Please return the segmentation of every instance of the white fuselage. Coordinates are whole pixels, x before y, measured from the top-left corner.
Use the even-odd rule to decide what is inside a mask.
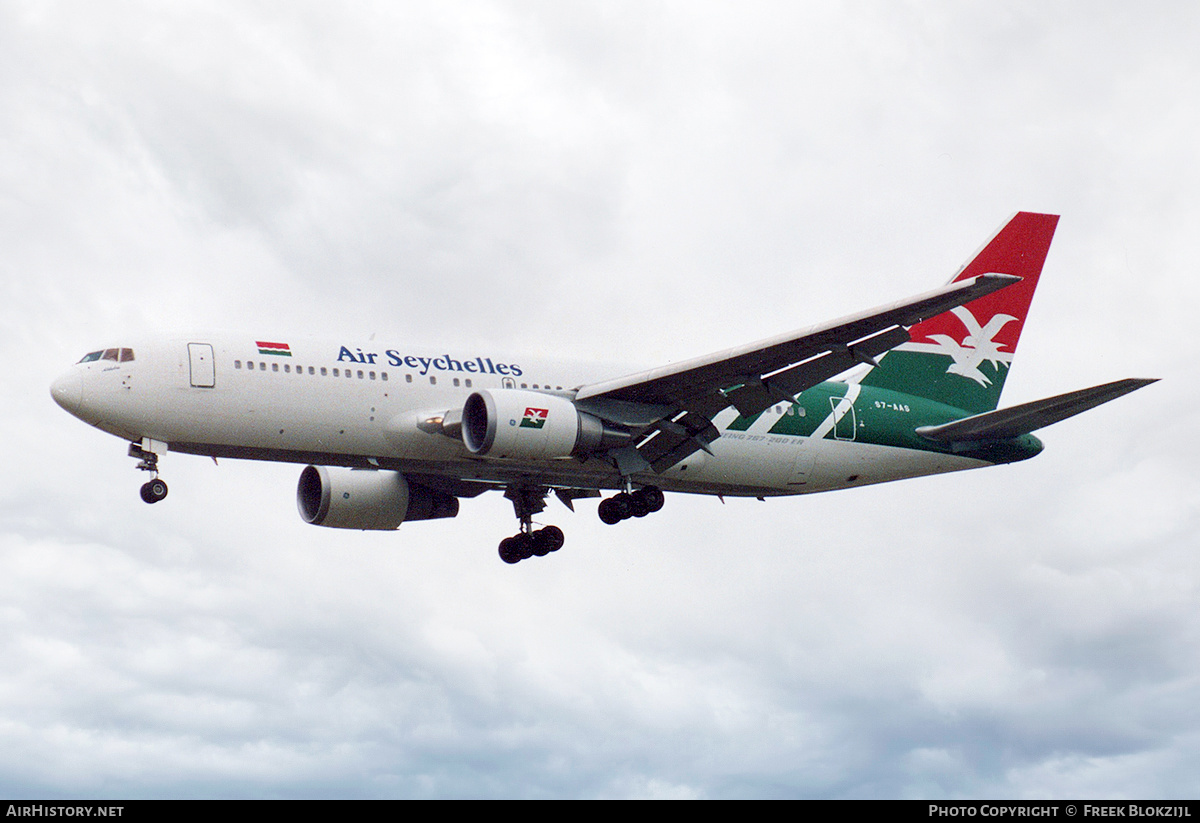
[[[588,368],[472,351],[416,351],[383,345],[289,338],[284,349],[262,346],[251,336],[205,334],[133,343],[131,360],[98,359],[78,363],[56,381],[51,390],[57,402],[85,422],[133,442],[168,444],[170,450],[205,455],[357,467],[383,467],[409,473],[501,485],[519,481],[566,488],[621,488],[620,474],[606,460],[571,458],[524,462],[475,456],[455,437],[447,436],[437,425],[447,413],[456,414],[475,390],[517,388],[567,397],[584,382],[609,377]],[[785,404],[770,409],[742,432],[727,429],[738,413],[728,408],[713,420],[722,436],[711,445],[711,455],[701,450],[659,475],[648,472],[643,480],[668,491],[755,496],[802,494],[988,465],[985,461],[927,451],[859,443],[849,436],[834,437],[835,411],[808,437],[768,433],[781,414],[791,413]]]

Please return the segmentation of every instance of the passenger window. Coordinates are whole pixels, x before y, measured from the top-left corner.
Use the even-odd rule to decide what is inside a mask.
[[[315,368],[311,366],[309,367],[308,368],[308,374],[310,375],[314,375],[315,373]]]
[[[272,369],[275,373],[279,371],[279,364],[277,363],[273,363],[272,365]]]
[[[386,372],[382,372],[381,374],[381,378],[384,382],[388,380],[388,373]]]
[[[406,382],[408,383],[412,383],[412,375],[410,374],[406,374]]]
[[[265,371],[266,369],[266,363],[261,361],[259,363],[259,370],[261,371]]]
[[[239,360],[235,360],[234,363],[235,369],[241,370],[242,366],[242,362]]]
[[[456,388],[457,387],[461,384],[459,378],[455,377],[454,379],[453,377],[453,384]]]
[[[363,379],[365,373],[361,370],[357,370],[357,376],[359,380]]]
[[[369,374],[369,379],[371,380],[375,380],[376,378],[376,374],[374,371],[370,371]]]
[[[326,367],[322,367],[321,366],[320,371],[321,376],[327,376],[327,369]]]
[[[290,364],[286,364],[285,363],[284,368],[285,373],[290,373]]]
[[[436,385],[436,377],[432,375],[430,377],[430,384],[432,385]]]
[[[472,379],[466,377],[465,382],[465,386],[468,387],[472,387]]]
[[[332,376],[336,377],[340,377],[340,372],[338,368],[334,368],[332,371]],[[322,371],[324,372],[324,368]]]

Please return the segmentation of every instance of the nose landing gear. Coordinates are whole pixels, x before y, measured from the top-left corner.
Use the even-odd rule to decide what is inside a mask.
[[[151,479],[140,487],[140,498],[148,504],[156,503],[164,499],[168,493],[168,488],[166,483],[158,477],[158,453],[152,450],[155,441],[149,441],[150,448],[144,448],[142,444],[131,442],[128,454],[139,461],[136,468],[151,473]]]

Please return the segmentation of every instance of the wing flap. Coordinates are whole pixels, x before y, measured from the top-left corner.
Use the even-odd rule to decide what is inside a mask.
[[[652,433],[637,449],[638,453],[657,473],[661,473],[699,450],[710,451],[710,446],[720,435],[708,416],[691,411],[687,411],[677,416],[659,421]]]
[[[1125,379],[1007,408],[987,412],[937,426],[925,426],[915,429],[918,435],[939,442],[969,442],[989,440],[1002,440],[1020,436],[1076,415],[1157,381],[1157,379]]]
[[[744,417],[750,417],[760,413],[777,402],[791,403],[799,393],[861,363],[875,364],[874,358],[910,339],[907,328],[896,326],[849,345],[831,349],[796,365],[733,389],[722,392]]]

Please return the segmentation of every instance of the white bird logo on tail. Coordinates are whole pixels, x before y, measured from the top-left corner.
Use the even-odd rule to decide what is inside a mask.
[[[960,344],[947,334],[932,334],[927,337],[937,342],[939,351],[949,355],[954,361],[946,371],[966,377],[986,387],[992,382],[979,368],[982,363],[989,362],[998,370],[1000,363],[1011,364],[1012,352],[1000,352],[1002,344],[995,343],[994,338],[1005,325],[1018,318],[1005,314],[996,314],[987,322],[986,326],[982,326],[966,307],[960,306],[951,311],[962,322],[967,332]]]

